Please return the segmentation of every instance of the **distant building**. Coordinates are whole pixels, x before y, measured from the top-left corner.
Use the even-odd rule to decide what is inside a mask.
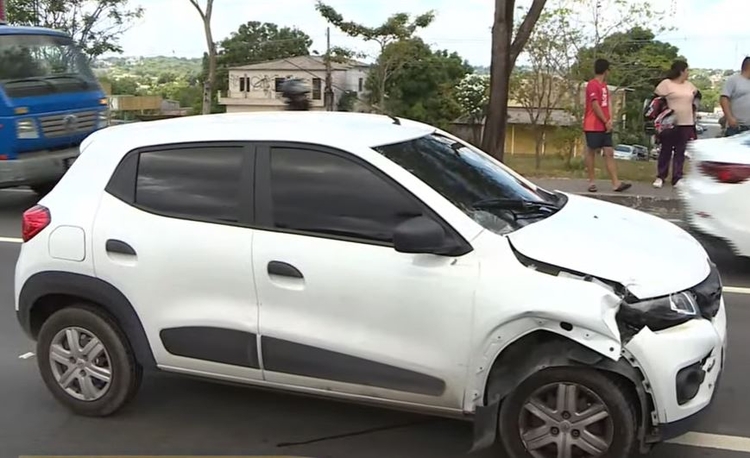
[[[542,134],[542,154],[566,154],[572,145],[574,155],[578,155],[583,149],[583,133],[572,144],[565,128],[580,127],[582,121],[572,114],[570,109],[573,104],[570,96],[557,97],[557,103],[550,107],[544,106],[531,108],[510,96],[508,103],[507,129],[505,141],[505,150],[511,154],[535,154],[536,136]],[[473,124],[463,116],[453,122],[450,129],[455,135],[475,144],[479,144],[483,133],[483,124]],[[609,85],[612,117],[616,126],[626,124],[623,109],[626,105],[627,93],[632,90]],[[579,103],[582,107],[585,102],[585,83],[580,83]],[[538,115],[538,125],[533,126],[530,114],[536,118]],[[544,118],[549,113],[549,119],[545,126]],[[562,90],[563,86],[557,89]]]
[[[324,110],[324,98],[326,66],[322,56],[300,56],[241,66],[229,69],[228,94],[220,94],[219,103],[226,106],[226,112],[249,112],[282,110],[285,105],[280,93],[282,83],[289,78],[299,78],[305,80],[311,90],[312,110]],[[370,65],[353,60],[346,63],[332,63],[332,83],[334,95],[334,110],[344,92],[350,91],[355,92],[360,100],[365,93],[365,85]]]

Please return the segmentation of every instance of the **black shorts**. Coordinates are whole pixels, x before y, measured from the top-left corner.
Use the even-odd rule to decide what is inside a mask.
[[[588,148],[593,150],[597,150],[606,147],[613,147],[613,140],[611,132],[585,132],[586,142]]]

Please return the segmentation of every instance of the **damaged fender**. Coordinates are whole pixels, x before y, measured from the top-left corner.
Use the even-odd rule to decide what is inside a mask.
[[[638,436],[642,451],[649,449],[645,444],[646,429],[649,424],[648,418],[650,414],[648,396],[643,387],[641,374],[623,358],[611,359],[562,336],[543,331],[538,331],[517,340],[503,352],[489,375],[485,403],[476,407],[474,422],[474,436],[472,452],[488,448],[496,442],[499,410],[503,399],[532,374],[548,368],[557,367],[588,367],[617,374],[632,382],[640,407],[640,417],[638,427]],[[527,344],[514,345],[523,339],[531,339]]]

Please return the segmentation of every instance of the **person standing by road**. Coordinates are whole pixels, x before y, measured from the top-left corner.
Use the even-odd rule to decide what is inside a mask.
[[[595,77],[589,81],[586,87],[584,124],[583,128],[585,135],[587,148],[586,163],[589,180],[588,192],[597,192],[595,181],[595,161],[596,153],[600,150],[604,152],[606,166],[615,192],[623,192],[631,187],[630,183],[621,182],[618,178],[616,164],[614,158],[613,141],[612,137],[613,123],[611,118],[609,89],[606,82],[610,69],[610,63],[605,59],[597,59],[594,65]]]
[[[729,77],[724,84],[720,99],[720,103],[726,119],[726,129],[725,136],[729,137],[745,131],[750,130],[750,57],[745,57],[742,62],[741,72]]]
[[[696,136],[695,119],[696,114],[693,103],[698,91],[694,85],[688,81],[688,63],[681,60],[675,60],[672,65],[665,79],[658,84],[655,90],[656,96],[664,98],[669,109],[673,112],[674,124],[671,128],[664,130],[660,135],[661,146],[657,162],[657,177],[652,186],[660,189],[669,175],[669,166],[672,161],[672,186],[678,186],[683,174],[685,155],[688,142]]]

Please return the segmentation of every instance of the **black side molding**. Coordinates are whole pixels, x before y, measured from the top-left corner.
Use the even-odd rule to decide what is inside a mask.
[[[213,327],[191,326],[193,327],[166,328],[160,331],[160,336],[165,349],[173,355],[231,365],[260,369],[257,347],[257,335],[237,330]]]
[[[136,251],[130,245],[125,242],[118,240],[112,239],[106,240],[105,248],[108,253],[116,253],[125,255],[136,256]]]
[[[324,349],[265,336],[261,336],[261,346],[264,370],[280,373],[310,377],[314,378],[376,387],[431,396],[441,396],[447,386],[443,380],[429,375],[381,363]]]
[[[107,311],[116,319],[129,341],[138,362],[145,368],[156,368],[156,363],[145,332],[142,323],[128,299],[116,288],[110,284],[100,279],[84,275],[58,271],[48,271],[38,273],[30,277],[23,286],[19,295],[19,309],[17,313],[17,319],[28,336],[35,340],[41,324],[34,313],[39,305],[41,299],[54,295],[68,296],[97,304]],[[60,307],[66,304],[62,301]]]
[[[267,271],[269,275],[273,275],[286,277],[300,279],[304,278],[302,274],[298,269],[291,265],[283,262],[276,261],[272,261],[268,263]]]

